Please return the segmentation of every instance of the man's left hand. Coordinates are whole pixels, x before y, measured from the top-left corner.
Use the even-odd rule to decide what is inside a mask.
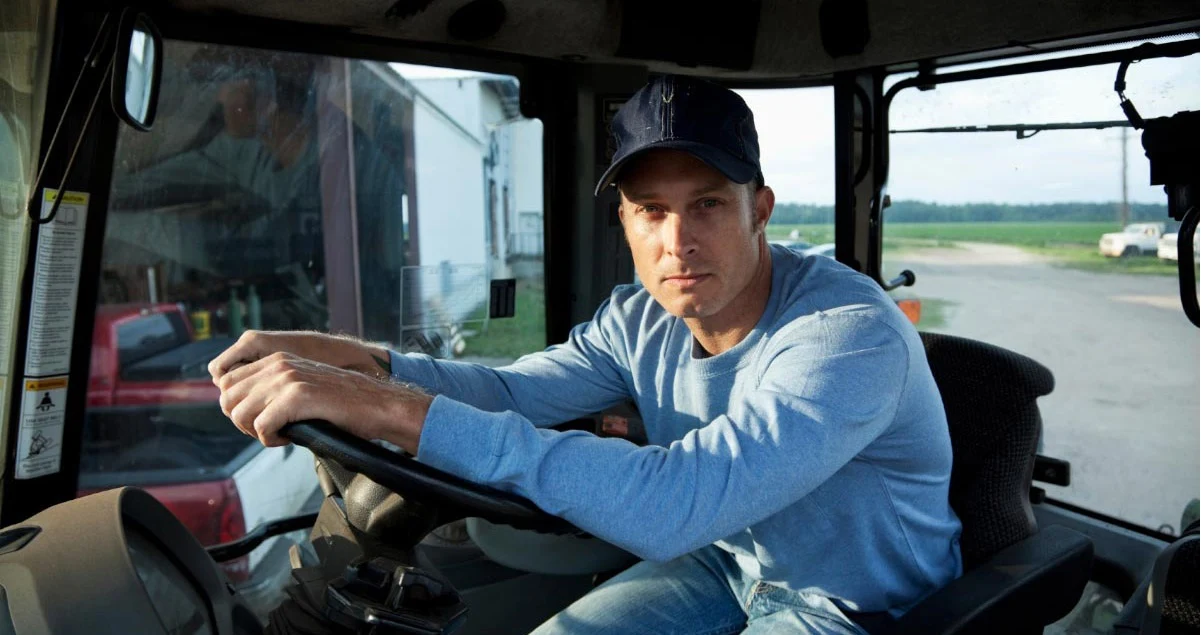
[[[382,439],[399,446],[411,454],[416,455],[422,427],[433,397],[404,386],[375,379],[358,372],[338,368],[285,353],[276,353],[230,371],[219,380],[221,409],[239,429],[269,447],[285,445],[289,442],[279,435],[280,428],[289,423],[312,419],[325,420],[364,439]]]

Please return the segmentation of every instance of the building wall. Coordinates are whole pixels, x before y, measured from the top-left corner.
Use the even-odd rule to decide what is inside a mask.
[[[418,237],[422,266],[432,267],[443,263],[485,265],[486,241],[482,212],[485,193],[483,178],[483,147],[479,140],[469,137],[422,101],[418,99],[414,114],[414,147],[417,182],[417,199],[416,212],[420,219]],[[441,291],[436,287],[424,287],[421,294],[427,299]],[[457,320],[463,316],[448,316]]]
[[[511,123],[513,135],[513,176],[514,202],[511,209],[510,230],[512,238],[511,254],[515,256],[537,256],[542,254],[542,239],[544,206],[543,199],[543,162],[542,151],[543,131],[542,122],[536,119]]]
[[[480,101],[481,86],[478,79],[468,78],[422,78],[409,81],[419,90],[420,95],[444,112],[452,119],[468,128],[477,138],[481,138],[482,128],[481,124]]]

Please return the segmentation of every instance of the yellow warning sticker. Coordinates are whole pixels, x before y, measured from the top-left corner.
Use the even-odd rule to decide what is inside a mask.
[[[67,386],[68,377],[52,377],[54,378],[32,379],[27,379],[25,383],[27,391],[50,390],[65,389]]]
[[[31,479],[60,471],[67,390],[67,375],[43,378],[26,378],[22,404],[17,453],[14,475],[18,479]]]
[[[87,205],[89,197],[88,193],[67,191],[64,195],[62,204],[71,205]],[[57,195],[57,190],[45,187],[44,202],[53,203]]]

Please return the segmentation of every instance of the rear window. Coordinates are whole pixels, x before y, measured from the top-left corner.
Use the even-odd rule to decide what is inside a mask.
[[[125,367],[186,344],[191,340],[182,318],[177,313],[155,313],[119,325],[117,329],[118,352],[120,367]]]

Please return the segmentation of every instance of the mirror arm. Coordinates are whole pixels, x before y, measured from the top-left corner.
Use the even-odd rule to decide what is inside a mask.
[[[41,200],[38,193],[42,185],[44,173],[67,115],[70,110],[81,81],[89,69],[95,67],[107,33],[111,13],[105,13],[89,51],[77,76],[57,122],[41,164],[35,177],[26,202],[26,210],[31,220],[36,224],[45,224],[52,221],[57,212],[61,196],[56,197],[48,216],[44,221],[35,202]],[[94,99],[85,122],[67,165],[59,190],[64,186],[87,126],[98,100]],[[97,97],[102,91],[104,78],[111,71],[112,61],[101,78],[97,92]]]
[[[53,221],[57,214],[64,192],[66,184],[91,121],[97,104],[103,91],[98,90],[92,101],[69,158],[61,180],[56,191],[56,195],[48,214],[43,218],[30,206],[30,212],[36,223],[45,225]],[[103,77],[109,76],[113,69],[113,61],[110,62],[108,67]],[[32,200],[37,200],[35,196]]]

